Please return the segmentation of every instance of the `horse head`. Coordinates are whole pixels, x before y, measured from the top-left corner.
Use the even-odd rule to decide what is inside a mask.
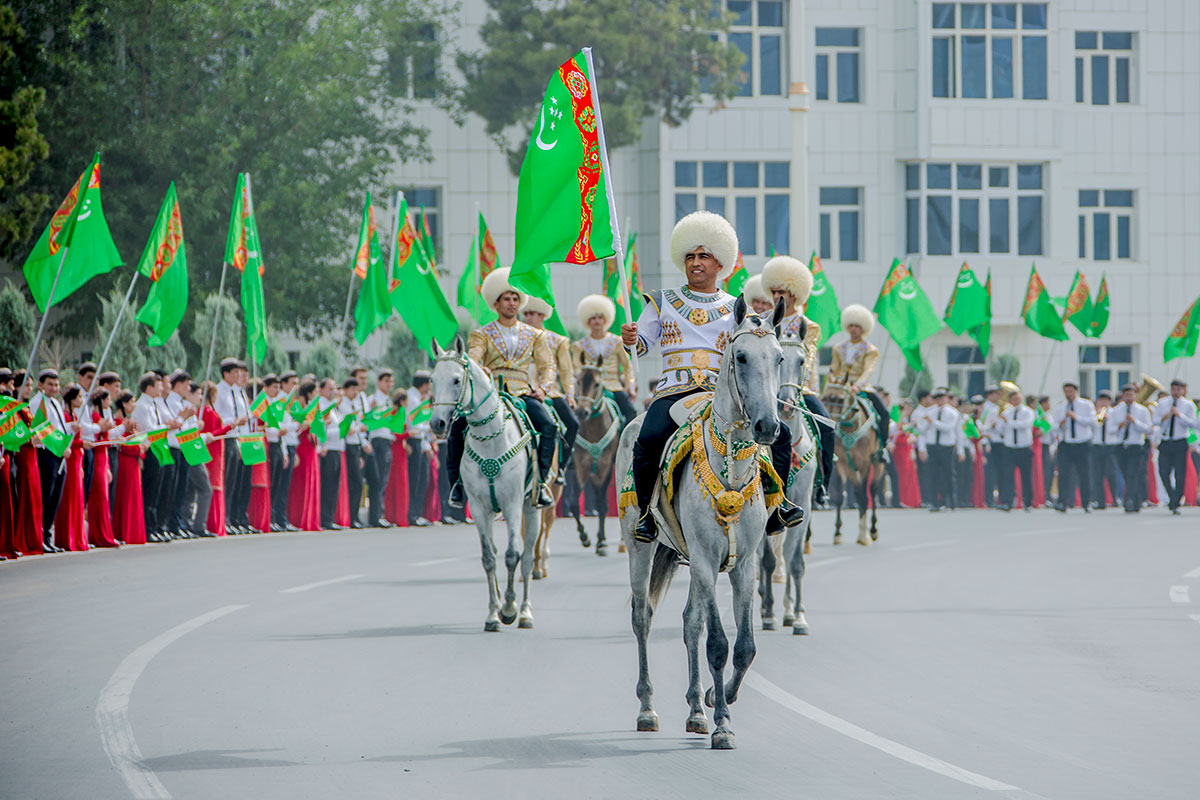
[[[586,355],[580,351],[580,368],[575,381],[575,394],[576,408],[579,416],[584,417],[589,416],[593,413],[598,413],[604,392],[602,377],[603,361],[603,356],[598,357],[595,365],[586,364]]]
[[[431,399],[432,415],[429,422],[431,431],[439,438],[445,437],[455,416],[460,413],[467,413],[467,407],[471,404],[474,391],[470,361],[466,353],[461,337],[456,336],[452,349],[442,349],[436,341],[432,342],[435,360],[431,375]]]
[[[808,376],[808,349],[805,343],[805,338],[808,331],[808,320],[802,318],[798,334],[781,337],[779,341],[785,358],[780,368],[780,387],[778,396],[781,418],[789,421],[802,401],[802,392]]]
[[[784,316],[784,306],[781,300],[768,320],[748,313],[744,299],[739,296],[734,307],[734,329],[724,350],[714,403],[714,411],[736,423],[741,422],[750,428],[754,440],[762,445],[772,443],[778,436],[780,421],[778,410],[779,377],[783,354],[778,339],[779,326]],[[728,402],[732,408],[723,408]]]

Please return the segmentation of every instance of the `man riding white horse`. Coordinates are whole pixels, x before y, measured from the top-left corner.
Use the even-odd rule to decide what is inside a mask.
[[[761,275],[762,289],[770,293],[775,301],[782,299],[785,304],[785,317],[781,325],[781,338],[799,338],[803,323],[807,322],[804,344],[806,351],[805,362],[808,366],[808,378],[801,393],[804,402],[809,411],[822,417],[829,417],[817,394],[817,379],[818,347],[822,337],[819,324],[805,318],[803,310],[812,288],[814,279],[808,267],[798,260],[788,256],[776,256],[767,262]],[[833,431],[828,425],[819,425],[821,469],[821,482],[816,486],[815,501],[823,506],[827,499],[827,488],[832,475],[835,444]]]
[[[874,315],[868,308],[858,304],[850,304],[842,310],[841,319],[843,328],[849,335],[850,339],[832,347],[832,363],[828,373],[827,386],[838,386],[847,389],[850,393],[863,395],[870,401],[877,414],[876,420],[880,446],[875,458],[881,461],[886,459],[886,446],[890,424],[889,412],[869,382],[880,357],[879,349],[865,337],[872,331],[874,324]]]
[[[630,396],[635,387],[635,378],[629,356],[618,337],[609,332],[615,318],[616,309],[613,301],[604,295],[593,294],[584,297],[577,306],[578,319],[588,331],[587,335],[572,344],[572,359],[576,365],[594,367],[600,364],[603,388],[611,393],[624,419],[624,425],[638,415]]]
[[[641,356],[657,345],[661,350],[663,371],[632,452],[632,471],[640,514],[635,533],[637,541],[652,542],[658,533],[650,505],[665,445],[678,427],[670,412],[675,402],[688,395],[713,389],[722,354],[734,328],[734,298],[716,287],[733,272],[738,252],[738,239],[733,227],[722,216],[701,210],[686,216],[677,223],[671,235],[671,258],[676,267],[686,276],[686,286],[646,294],[647,303],[637,323],[622,325],[622,342]],[[791,462],[791,436],[786,426],[779,426],[779,434],[772,447],[772,462],[778,474],[786,476]],[[772,531],[802,523],[803,511],[787,501],[773,514],[767,528]]]
[[[521,311],[525,323],[541,331],[554,362],[556,377],[546,393],[547,400],[553,407],[565,427],[564,440],[566,458],[572,452],[579,427],[579,421],[575,413],[574,367],[571,362],[571,343],[567,337],[545,328],[545,321],[554,312],[550,304],[540,298],[530,295],[525,298]],[[558,482],[562,482],[561,470]]]
[[[517,315],[525,297],[508,283],[509,268],[500,268],[489,274],[481,286],[481,294],[488,305],[496,311],[498,319],[468,334],[468,355],[494,378],[502,375],[506,392],[524,400],[526,414],[537,434],[539,480],[535,497],[535,507],[544,508],[553,504],[553,497],[546,483],[551,469],[557,444],[558,428],[542,401],[556,378],[551,354],[542,332],[520,321]],[[459,415],[450,427],[447,443],[447,469],[451,483],[449,505],[462,508],[466,501],[466,493],[459,478],[467,421]]]

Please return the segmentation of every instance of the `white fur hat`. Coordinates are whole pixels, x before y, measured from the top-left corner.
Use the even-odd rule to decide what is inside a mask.
[[[859,304],[850,304],[842,309],[841,315],[842,329],[847,330],[850,325],[855,324],[861,326],[864,337],[870,334],[874,326],[874,314],[864,306]]]
[[[781,289],[792,294],[797,305],[802,305],[807,301],[813,285],[814,279],[808,267],[795,258],[783,254],[769,259],[762,270],[762,283],[764,290],[769,293],[776,289]]]
[[[527,311],[531,311],[542,314],[545,317],[550,317],[553,312],[553,307],[541,298],[531,295],[527,295],[520,309],[522,314]]]
[[[587,327],[589,319],[597,315],[603,315],[606,329],[612,325],[615,318],[615,305],[608,297],[597,294],[592,294],[584,297],[579,303],[577,309],[578,318],[581,324]]]
[[[717,214],[705,211],[698,211],[687,215],[677,222],[671,234],[671,260],[680,272],[685,272],[685,256],[699,247],[705,248],[714,256],[721,266],[718,281],[726,280],[735,269],[739,246],[736,232],[725,218]]]
[[[509,268],[498,268],[493,271],[484,279],[481,289],[481,294],[489,308],[493,307],[501,295],[509,291],[517,292],[523,303],[526,295],[513,287],[509,282]]]
[[[742,294],[748,304],[755,300],[764,300],[773,304],[773,299],[770,294],[763,288],[763,280],[762,275],[754,275],[747,279],[743,287]]]

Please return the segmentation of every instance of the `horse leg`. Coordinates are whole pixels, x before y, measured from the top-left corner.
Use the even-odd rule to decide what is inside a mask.
[[[710,673],[713,683],[706,693],[706,701],[713,709],[713,719],[715,726],[711,741],[711,749],[735,749],[734,734],[729,727],[729,713],[724,682],[724,671],[729,655],[729,643],[720,618],[719,609],[715,596],[715,583],[716,575],[704,575],[700,578],[707,583],[705,587],[705,606],[701,613],[707,613],[707,635],[706,650]],[[697,581],[697,570],[693,569],[691,576],[694,585]]]
[[[793,603],[789,605],[793,635],[807,635],[809,631],[802,599],[802,582],[806,569],[803,549],[798,543],[791,553],[788,566],[789,570],[789,586],[793,587],[795,594]]]
[[[776,567],[777,559],[768,537],[764,536],[760,551],[760,563],[758,571],[758,590],[761,600],[761,607],[762,629],[766,631],[772,631],[776,629],[772,578]]]
[[[699,642],[704,630],[704,613],[707,606],[707,601],[703,593],[695,572],[692,572],[688,599],[683,612],[685,646],[688,658],[689,684],[686,696],[690,711],[685,726],[686,732],[708,735],[709,727],[702,703],[703,697],[700,670]]]
[[[867,505],[869,501],[869,496],[870,486],[869,479],[863,478],[860,482],[856,482],[855,488],[856,494],[856,499],[859,515],[858,528],[859,532],[857,543],[863,546],[870,546],[871,540],[867,531]]]
[[[649,588],[653,555],[657,545],[636,543],[631,550],[629,564],[632,601],[631,623],[637,643],[638,655],[638,677],[636,692],[640,705],[636,730],[655,732],[659,730],[658,716],[653,708],[653,688],[649,676],[647,643],[653,615],[653,609],[649,601]]]
[[[598,521],[598,530],[596,544],[596,552],[597,556],[607,556],[607,549],[605,529],[605,524],[608,508],[608,490],[609,480],[605,480],[596,488],[596,502]]]
[[[833,540],[833,545],[840,545],[842,541],[842,536],[841,532],[842,526],[842,518],[841,513],[844,500],[844,493],[840,484],[835,493],[835,510],[836,514],[835,523],[835,530]]]
[[[496,632],[500,631],[499,608],[499,589],[496,571],[496,561],[492,530],[493,519],[491,513],[476,513],[474,520],[480,540],[482,563],[488,581],[489,601],[489,611],[484,628],[485,632]]]
[[[877,541],[878,537],[877,516],[878,502],[872,504],[871,512],[870,527],[869,531],[872,541]],[[873,496],[881,496],[882,488],[882,469],[880,469],[880,474],[874,482],[876,485],[873,490]]]
[[[752,584],[756,574],[745,565],[740,563],[730,573],[730,579],[733,595],[733,607],[737,628],[732,660],[733,670],[731,677],[725,687],[725,697],[727,704],[736,702],[742,681],[756,654],[756,649],[752,624]]]
[[[533,629],[533,618],[530,599],[531,583],[531,575],[535,558],[535,551],[541,529],[541,511],[533,508],[531,504],[527,504],[523,518],[526,538],[524,552],[518,555],[523,584],[523,594],[519,612],[518,627],[522,629]],[[510,592],[513,585],[513,567],[510,565],[509,582]],[[514,601],[508,601],[505,609],[512,607]],[[506,563],[510,560],[506,552]]]
[[[516,594],[514,584],[518,568],[521,564],[522,550],[518,550],[517,543],[518,533],[524,538],[523,550],[530,551],[536,544],[536,536],[528,523],[535,518],[538,512],[525,505],[522,496],[506,499],[502,511],[508,534],[508,544],[505,554],[505,563],[507,570],[507,584],[504,595],[504,602],[500,610],[500,620],[507,626],[516,620],[517,614]],[[529,575],[523,573],[522,578],[527,581],[531,579]]]

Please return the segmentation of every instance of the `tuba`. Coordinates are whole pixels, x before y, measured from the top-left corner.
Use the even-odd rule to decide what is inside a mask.
[[[1141,377],[1141,383],[1136,394],[1136,402],[1143,405],[1147,405],[1153,396],[1158,393],[1166,393],[1167,389],[1159,382],[1144,372]]]
[[[999,413],[1003,414],[1009,406],[1009,398],[1012,392],[1016,391],[1020,391],[1019,387],[1013,382],[1005,380],[1000,380],[998,385],[1002,393],[1001,399],[999,405]]]

